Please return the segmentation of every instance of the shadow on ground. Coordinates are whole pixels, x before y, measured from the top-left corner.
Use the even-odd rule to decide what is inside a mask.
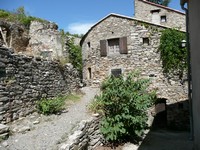
[[[189,113],[188,102],[187,100],[182,102],[177,103],[167,106],[163,99],[162,99],[160,103],[155,108],[159,109],[158,110],[151,129],[142,142],[138,149],[139,150],[192,150],[193,148],[193,142],[190,138],[189,123]],[[173,117],[174,121],[169,123],[167,117],[168,119],[167,115],[170,115],[171,112]],[[164,105],[162,104],[165,103]]]

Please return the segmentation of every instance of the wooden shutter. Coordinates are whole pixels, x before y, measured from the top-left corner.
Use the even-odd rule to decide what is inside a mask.
[[[124,37],[120,38],[119,44],[120,48],[120,54],[128,54],[127,43],[127,37]]]
[[[106,57],[107,55],[107,40],[101,40],[100,43],[100,53],[101,57]]]

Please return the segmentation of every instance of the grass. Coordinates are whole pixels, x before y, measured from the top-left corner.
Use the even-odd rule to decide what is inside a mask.
[[[51,99],[42,99],[36,102],[36,108],[38,112],[45,115],[56,114],[67,108],[68,106],[80,100],[81,98],[81,94],[76,94],[78,93],[74,94],[75,93],[71,94],[70,94],[62,96],[58,96]]]

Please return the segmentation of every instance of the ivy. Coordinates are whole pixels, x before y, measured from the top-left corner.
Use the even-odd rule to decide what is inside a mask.
[[[162,34],[160,40],[160,44],[159,49],[161,57],[164,73],[175,75],[180,75],[178,76],[182,77],[183,73],[187,68],[187,52],[186,48],[182,48],[181,45],[181,41],[185,39],[186,39],[186,34],[175,29],[166,29],[162,31]]]

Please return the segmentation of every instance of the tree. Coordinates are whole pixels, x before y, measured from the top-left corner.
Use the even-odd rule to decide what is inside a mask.
[[[166,6],[168,6],[171,1],[172,0],[148,0],[148,1],[158,4]]]

